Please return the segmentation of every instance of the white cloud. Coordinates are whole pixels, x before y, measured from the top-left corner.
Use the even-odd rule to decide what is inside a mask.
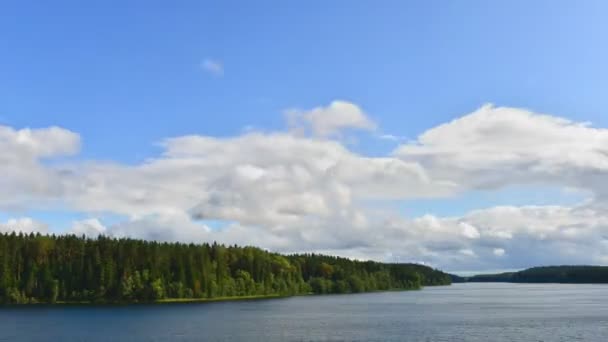
[[[605,192],[608,187],[600,181],[608,171],[608,130],[590,127],[589,123],[576,123],[563,118],[539,114],[520,109],[487,105],[474,112],[463,117],[431,129],[419,136],[416,142],[402,145],[394,153],[404,160],[421,163],[434,179],[444,179],[458,183],[466,188],[493,189],[512,184],[540,183],[587,189],[597,192]]]
[[[385,140],[394,142],[398,142],[402,141],[407,140],[407,138],[402,136],[399,136],[391,134],[380,134],[376,137],[382,140]]]
[[[462,235],[470,239],[476,239],[480,238],[480,234],[478,230],[472,225],[468,223],[464,222],[460,222],[459,225],[462,229]]]
[[[2,156],[5,160],[8,158],[31,159],[66,155],[70,155],[78,152],[80,144],[80,140],[78,135],[62,128],[57,127],[53,127],[42,129],[34,129],[26,128],[18,130],[5,126],[0,126],[0,145],[4,152]]]
[[[468,249],[461,249],[459,252],[464,255],[469,257],[473,257],[476,256],[475,252],[473,250],[466,248]]]
[[[173,212],[188,209],[205,218],[240,220],[247,223],[273,224],[290,220],[303,215],[327,216],[331,213],[350,210],[354,200],[387,196],[402,198],[431,195],[452,191],[449,184],[433,183],[416,164],[392,158],[369,158],[352,153],[337,141],[319,140],[285,134],[269,134],[253,133],[237,137],[220,139],[200,136],[179,137],[165,141],[166,152],[161,157],[135,167],[106,164],[90,164],[80,171],[84,177],[72,190],[75,207],[89,211],[110,211],[128,215],[143,215]]]
[[[201,62],[201,67],[204,71],[209,73],[215,76],[223,76],[224,72],[224,68],[223,63],[217,60],[211,59],[206,59]]]
[[[107,233],[107,229],[99,220],[94,218],[83,220],[75,221],[71,229],[71,233],[78,235],[85,235],[89,237],[96,237]]]
[[[0,190],[0,209],[21,209],[28,206],[41,206],[50,201],[62,198],[63,192],[63,180],[66,175],[65,170],[45,166],[42,160],[75,154],[80,149],[80,138],[76,133],[57,127],[38,129],[22,129],[18,130],[5,126],[0,126]]]
[[[21,218],[16,218],[10,219],[5,223],[0,223],[0,233],[7,233],[14,232],[18,233],[20,232],[25,234],[34,233],[48,233],[48,225],[44,223],[40,222],[28,217],[23,217]]]
[[[131,217],[131,221],[108,228],[108,232],[126,234],[130,229],[141,237],[147,230],[150,238],[176,239],[182,241],[229,241],[251,244],[258,242],[263,247],[284,251],[303,251],[315,249],[338,250],[345,248],[367,246],[371,228],[369,213],[359,202],[392,196],[396,198],[408,198],[412,196],[427,196],[451,190],[449,186],[433,183],[418,166],[392,158],[376,158],[363,157],[348,150],[338,142],[300,137],[287,134],[270,134],[252,133],[237,137],[220,139],[200,136],[181,137],[166,140],[164,154],[141,165],[128,167],[114,164],[88,164],[77,172],[81,178],[72,184],[68,198],[72,208],[85,212],[109,212]],[[219,233],[208,233],[202,225],[192,221],[191,216],[196,220],[225,220],[236,223]]]
[[[493,254],[496,256],[500,257],[505,255],[505,250],[501,248],[496,248],[493,250]]]
[[[325,137],[339,135],[342,130],[349,129],[354,129],[370,131],[376,130],[377,126],[366,114],[360,107],[352,103],[345,101],[335,100],[325,107],[318,107],[305,111],[294,109],[286,111],[287,116],[290,121],[291,126],[297,130],[304,129],[309,126],[313,133],[318,136]]]

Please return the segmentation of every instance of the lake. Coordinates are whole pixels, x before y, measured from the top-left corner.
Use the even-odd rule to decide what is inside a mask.
[[[112,306],[0,307],[0,341],[259,341],[523,341],[605,341],[608,336],[608,285],[522,284],[470,283],[441,287],[428,287],[420,291],[298,297],[265,300],[185,304]]]

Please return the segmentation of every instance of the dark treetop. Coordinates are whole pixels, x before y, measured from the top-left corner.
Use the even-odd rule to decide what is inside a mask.
[[[164,243],[129,239],[117,239],[100,236],[96,239],[67,235],[55,236],[12,234],[0,234],[0,303],[107,302],[145,302],[169,299],[195,299],[255,296],[278,296],[317,293],[347,293],[396,289],[400,290],[417,289],[425,285],[445,285],[451,282],[450,275],[425,266],[413,264],[389,264],[312,254],[291,255],[287,256],[268,252],[258,248],[205,244]]]
[[[590,266],[582,265],[580,266],[552,266],[536,267],[517,272],[511,272],[495,274],[485,274],[469,277],[459,278],[453,277],[453,282],[460,282],[464,281],[473,282],[504,282],[527,283],[587,283],[608,283],[608,267],[604,266]]]

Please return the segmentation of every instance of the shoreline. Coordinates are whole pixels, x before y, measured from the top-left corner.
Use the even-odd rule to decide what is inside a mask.
[[[273,299],[282,299],[295,297],[314,296],[354,295],[374,293],[402,292],[417,291],[424,289],[425,287],[450,286],[453,284],[447,284],[445,285],[431,285],[419,288],[405,289],[390,289],[386,290],[370,291],[351,293],[328,293],[324,294],[306,293],[291,295],[280,295],[276,294],[270,295],[260,295],[238,296],[227,297],[205,298],[168,298],[152,301],[138,301],[112,302],[76,301],[58,301],[54,303],[45,302],[23,303],[0,304],[0,309],[4,307],[20,307],[43,306],[53,307],[70,306],[115,306],[148,305],[186,304],[198,304],[218,302],[249,301]]]

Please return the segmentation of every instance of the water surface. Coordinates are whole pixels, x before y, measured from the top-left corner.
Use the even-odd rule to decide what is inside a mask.
[[[349,295],[313,296],[264,300],[214,303],[117,306],[0,307],[0,341],[284,341],[527,341],[608,341],[608,285],[510,284],[477,284],[471,283],[440,287],[428,287],[421,291],[393,292]]]

